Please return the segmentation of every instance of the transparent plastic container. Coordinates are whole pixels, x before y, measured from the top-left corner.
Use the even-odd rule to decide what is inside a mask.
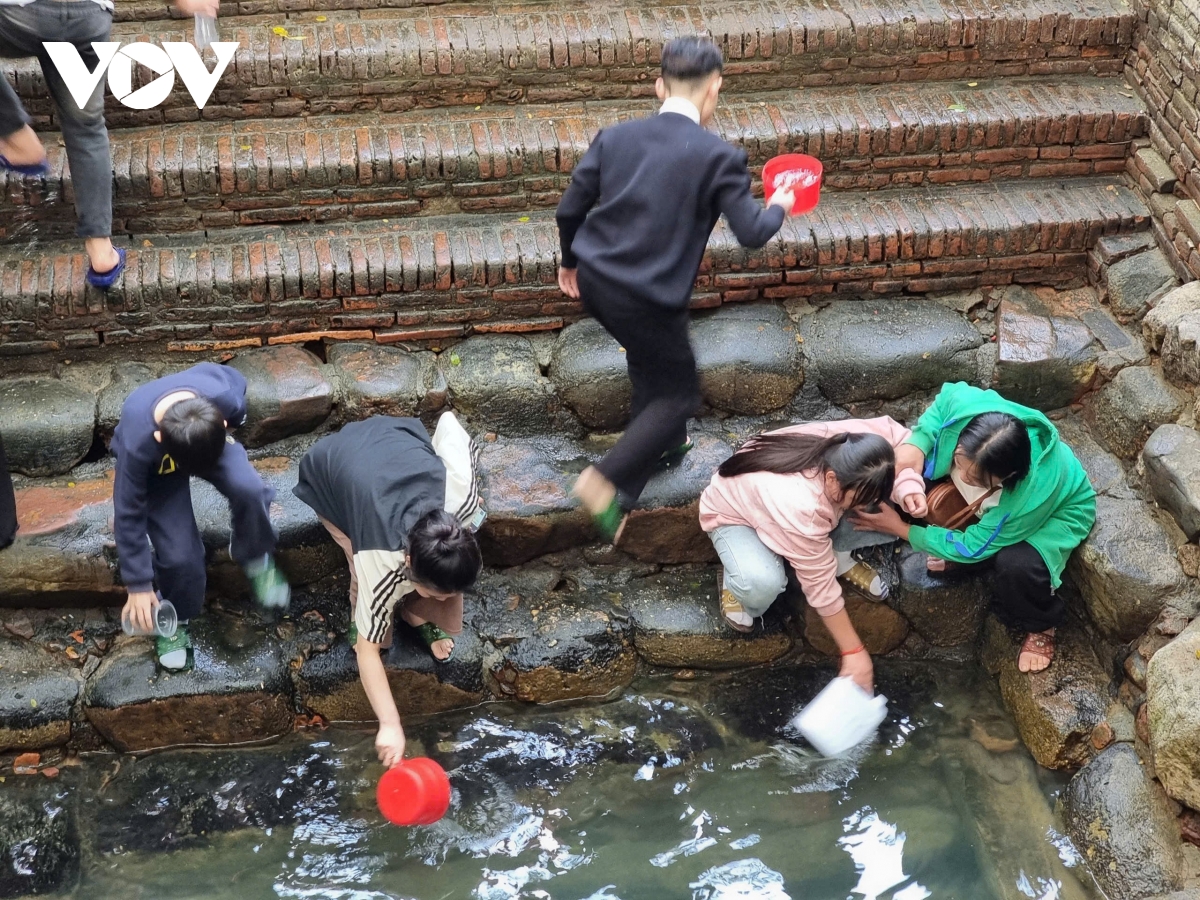
[[[158,636],[170,639],[176,632],[178,627],[178,618],[176,610],[171,602],[160,597],[154,613],[155,629],[149,632],[135,627],[126,614],[122,614],[122,628],[127,635],[140,636]]]
[[[836,677],[793,719],[791,724],[825,757],[840,757],[872,736],[886,717],[888,700],[882,695],[870,696],[852,680],[846,677]]]
[[[197,13],[194,17],[194,44],[201,52],[219,39],[216,18]]]

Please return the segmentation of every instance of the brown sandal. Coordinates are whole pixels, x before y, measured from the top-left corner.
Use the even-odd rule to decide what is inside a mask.
[[[748,614],[744,607],[724,585],[724,571],[719,574],[718,580],[721,616],[727,626],[740,633],[749,633],[753,631],[753,617],[750,625],[744,625],[734,621],[729,616],[733,614]]]
[[[1018,657],[1018,666],[1021,655],[1028,654],[1038,658],[1046,660],[1046,665],[1038,669],[1029,669],[1027,674],[1035,674],[1046,670],[1053,661],[1055,649],[1055,635],[1044,633],[1028,633],[1021,646]]]

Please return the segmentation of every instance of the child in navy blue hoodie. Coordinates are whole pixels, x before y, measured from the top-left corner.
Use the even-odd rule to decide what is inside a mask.
[[[156,638],[159,664],[170,671],[191,668],[191,645],[186,622],[201,611],[206,587],[205,550],[192,508],[189,475],[210,481],[229,501],[232,517],[231,554],[249,576],[257,600],[266,607],[285,607],[291,590],[273,560],[276,537],[269,519],[269,506],[275,494],[249,462],[245,449],[228,434],[228,429],[243,424],[246,416],[246,380],[236,369],[204,362],[182,372],[153,381],[134,390],[126,400],[110,446],[116,457],[114,493],[114,528],[122,577],[129,593],[123,614],[142,630],[151,631],[158,600],[153,586],[176,607],[180,625],[174,638]]]
[[[633,391],[630,420],[621,438],[599,463],[583,471],[574,488],[604,537],[616,543],[625,519],[658,465],[679,460],[691,447],[685,425],[701,403],[699,378],[688,334],[691,293],[711,231],[722,214],[741,245],[761,247],[779,230],[794,199],[791,191],[776,191],[765,209],[752,195],[746,153],[705,129],[716,108],[723,64],[719,48],[707,37],[686,37],[673,40],[664,47],[656,93],[663,104],[658,115],[626,122],[599,132],[576,169],[556,212],[561,242],[560,289],[583,305],[624,348]]]

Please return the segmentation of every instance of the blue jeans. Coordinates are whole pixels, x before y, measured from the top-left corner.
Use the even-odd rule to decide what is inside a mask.
[[[46,41],[72,42],[89,71],[94,71],[99,61],[90,43],[109,41],[113,15],[91,0],[35,0],[27,6],[0,6],[0,58],[15,59],[37,57],[58,113],[70,169],[77,215],[77,237],[110,237],[112,226],[112,194],[113,172],[109,140],[104,117],[104,88],[107,79],[101,78],[83,110],[78,107],[42,44]],[[30,119],[7,79],[0,78],[0,136],[9,136],[29,124]]]
[[[787,585],[787,575],[784,560],[766,546],[752,527],[737,525],[720,526],[709,533],[724,570],[724,585],[742,605],[750,616],[757,617],[762,616]],[[848,517],[844,517],[830,535],[835,552],[847,552],[854,549],[893,542],[896,538],[885,533],[855,531]]]

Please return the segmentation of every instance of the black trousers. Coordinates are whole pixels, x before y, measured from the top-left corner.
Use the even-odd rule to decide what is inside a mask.
[[[1041,556],[1033,546],[1025,541],[1000,550],[993,558],[993,610],[1001,622],[1013,629],[1028,632],[1040,632],[1061,625],[1065,615],[1065,603],[1053,589],[1049,570]]]
[[[701,401],[699,378],[688,332],[689,310],[660,307],[630,295],[627,291],[601,278],[581,265],[577,272],[583,306],[624,348],[632,387],[631,418],[621,438],[596,467],[617,488],[621,502],[628,508],[636,504],[663,453],[679,446],[687,440],[686,422],[699,408]]]
[[[14,489],[5,454],[2,440],[0,440],[0,550],[14,542],[18,526],[16,512]]]

